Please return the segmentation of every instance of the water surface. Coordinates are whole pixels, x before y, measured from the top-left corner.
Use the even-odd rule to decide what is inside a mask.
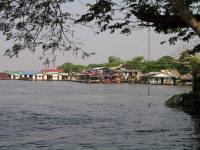
[[[151,86],[151,96],[147,96],[147,85],[123,84],[85,84],[70,82],[41,82],[19,81],[0,81],[0,149],[5,150],[35,150],[39,149],[46,150],[52,149],[65,150],[148,150],[152,149],[159,150],[169,150],[174,149],[179,150],[196,149],[200,149],[199,130],[199,120],[196,118],[192,118],[187,114],[183,112],[165,107],[164,102],[170,97],[175,94],[189,91],[191,87],[165,86]]]

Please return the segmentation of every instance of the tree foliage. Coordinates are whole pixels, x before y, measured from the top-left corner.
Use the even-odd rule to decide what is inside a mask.
[[[55,0],[51,1],[51,0],[19,0],[5,0],[0,2],[0,29],[5,36],[7,40],[10,40],[14,42],[14,45],[10,49],[6,50],[6,55],[9,55],[10,57],[18,55],[20,51],[24,50],[27,48],[34,52],[36,47],[42,44],[43,51],[47,51],[49,49],[57,49],[64,46],[66,50],[70,46],[72,47],[73,43],[69,40],[68,36],[73,33],[69,27],[73,20],[71,18],[71,14],[67,12],[61,12],[61,4],[71,2],[68,0],[58,0],[60,1]],[[69,26],[63,26],[64,23],[67,23]],[[61,39],[68,39],[64,40]]]
[[[196,36],[200,36],[200,22],[199,8],[200,10],[199,0],[158,0],[154,1],[150,0],[122,0],[118,1],[110,0],[98,0],[98,2],[94,4],[89,5],[88,13],[85,14],[79,19],[76,21],[79,22],[86,23],[93,22],[99,26],[100,32],[108,30],[112,33],[118,30],[125,34],[129,34],[133,31],[137,29],[144,28],[148,26],[152,27],[156,32],[166,34],[173,33],[177,34],[169,39],[169,44],[175,44],[179,40],[186,41],[188,42]],[[196,49],[197,53],[200,49]]]
[[[80,65],[76,65],[72,63],[65,63],[57,68],[64,69],[64,71],[69,73],[76,72],[82,72],[82,71],[90,68],[103,67],[109,67],[107,68],[119,66],[121,64],[126,64],[130,69],[134,69],[142,71],[144,73],[155,71],[166,70],[164,69],[171,70],[177,70],[182,74],[186,74],[192,72],[192,68],[189,64],[197,66],[196,62],[192,61],[190,59],[192,56],[190,58],[186,57],[184,57],[184,60],[181,56],[180,59],[176,59],[175,57],[169,56],[164,56],[158,59],[159,60],[149,61],[145,60],[142,56],[137,56],[130,60],[125,61],[121,59],[118,57],[110,56],[109,58],[108,56],[108,60],[106,63],[94,64],[90,64],[86,66]],[[196,56],[194,60],[198,59],[199,60],[200,58]],[[199,64],[198,62],[198,66],[199,68]]]
[[[76,54],[78,51],[82,51],[82,56],[85,57],[91,54],[86,52],[81,48],[82,43],[76,40],[74,36],[74,22],[76,14],[70,11],[68,11],[71,3],[74,0],[0,0],[0,30],[6,39],[6,40],[11,41],[10,47],[5,51],[5,55],[10,56],[8,57],[18,56],[21,51],[28,50],[34,52],[38,49],[43,49],[43,54],[42,59],[46,59],[46,57],[55,56],[55,51],[71,51]]]
[[[142,70],[144,65],[144,57],[140,56],[137,56],[133,58],[134,59],[129,60],[126,62],[127,66],[133,69]]]
[[[192,55],[190,54],[186,51],[182,53],[179,59],[179,60],[183,65],[188,67],[193,72],[199,72],[200,66],[200,56],[198,55]]]
[[[117,30],[121,30],[121,33],[128,34],[137,29],[143,28],[150,26],[157,32],[167,34],[172,33],[176,33],[176,36],[172,36],[169,40],[170,44],[174,44],[178,40],[188,41],[196,36],[200,36],[200,18],[199,11],[200,9],[199,0],[131,0],[121,0],[117,1],[111,0],[99,0],[95,3],[91,1],[92,3],[87,5],[88,7],[88,13],[84,14],[80,19],[76,19],[75,15],[68,9],[69,5],[75,0],[2,0],[0,3],[0,30],[7,39],[13,43],[10,48],[6,50],[5,54],[11,57],[16,56],[22,51],[28,49],[34,52],[38,49],[42,48],[45,55],[50,51],[51,53],[55,54],[55,50],[67,51],[72,50],[75,54],[78,50],[82,50],[80,47],[80,43],[74,39],[74,33],[73,29],[74,25],[74,21],[83,23],[94,22],[99,27],[101,32],[108,30],[112,33]],[[199,47],[198,45],[194,48],[194,52],[199,52]],[[88,53],[83,51],[83,57],[90,55]]]
[[[126,62],[124,61],[120,58],[115,56],[110,56],[109,55],[108,60],[106,63],[96,64],[90,64],[86,67],[89,68],[104,67],[115,67],[121,64],[124,64]]]
[[[86,68],[86,66],[82,65],[76,65],[72,63],[67,62],[65,63],[60,66],[58,66],[59,69],[63,69],[65,71],[63,72],[70,73],[78,73],[84,71]]]
[[[124,63],[124,62],[121,58],[113,56],[109,56],[111,57],[108,57],[108,63],[104,65],[106,65],[106,67],[112,67],[117,66]]]
[[[183,64],[179,62],[179,60],[174,57],[170,56],[164,56],[158,59],[159,60],[152,61],[148,61],[143,58],[144,57],[137,56],[130,60],[129,60],[126,62],[127,66],[133,69],[137,69],[142,71],[144,73],[155,71],[165,70],[169,70],[173,69],[178,70],[181,74],[185,74],[189,73],[190,70],[188,66],[186,66]]]

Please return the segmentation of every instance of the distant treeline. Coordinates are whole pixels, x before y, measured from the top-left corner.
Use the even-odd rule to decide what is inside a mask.
[[[170,56],[164,56],[154,61],[148,61],[144,59],[145,58],[141,56],[137,56],[130,60],[125,61],[118,57],[113,56],[109,56],[111,57],[108,57],[108,62],[99,64],[90,64],[86,66],[82,65],[78,65],[71,63],[67,62],[57,67],[64,70],[64,72],[72,73],[73,72],[78,73],[76,72],[81,72],[87,69],[97,67],[115,67],[121,64],[126,64],[129,68],[134,69],[136,69],[141,71],[144,73],[148,72],[149,71],[159,71],[163,69],[174,69],[178,70],[181,74],[186,74],[190,72],[190,67],[189,67],[183,63],[178,59],[174,57]]]

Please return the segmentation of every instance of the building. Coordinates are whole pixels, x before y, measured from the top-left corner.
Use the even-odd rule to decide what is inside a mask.
[[[4,72],[0,72],[0,80],[9,80],[10,79],[10,75],[8,73]]]
[[[67,81],[70,80],[70,76],[69,73],[59,73],[59,79],[63,81]]]
[[[52,72],[50,73],[54,72],[59,73],[63,73],[65,71],[62,69],[55,69],[45,68],[41,70],[41,73],[47,73]]]
[[[91,68],[80,74],[76,74],[76,80],[81,82],[92,83],[111,83],[111,70],[109,68],[105,67],[98,67],[96,68]]]
[[[37,74],[39,72],[33,71],[23,71],[25,72],[20,72],[20,76],[19,79],[22,80],[33,80],[33,76]]]
[[[34,75],[33,76],[33,80],[38,81],[47,81],[48,80],[48,76],[46,74],[42,73],[38,73]]]
[[[149,73],[150,77],[149,75],[149,80],[150,84],[154,84],[169,85],[176,85],[178,80],[180,79],[181,75],[177,70],[162,70],[159,72]]]
[[[42,69],[40,73],[38,73],[33,76],[33,80],[38,81],[58,81],[69,80],[70,78],[68,73],[64,73],[63,70],[64,69],[52,69],[46,68],[48,69]]]
[[[112,82],[115,83],[120,83],[125,82],[134,83],[138,82],[140,73],[140,71],[135,69],[131,69],[126,66],[127,65],[122,64],[116,67],[112,67],[111,70],[112,68]]]
[[[165,73],[159,72],[161,73],[159,73],[155,75],[150,77],[149,82],[152,84],[160,84],[163,85],[161,84],[170,85],[175,85],[176,83],[176,77],[169,75]]]
[[[10,76],[11,80],[19,80],[20,78],[21,73],[16,71],[17,72],[13,71],[12,72],[8,72],[9,76]]]
[[[192,74],[188,73],[190,74],[183,75],[180,77],[181,81],[181,84],[184,85],[192,85],[192,82],[193,78]]]
[[[34,75],[33,76],[33,80],[38,81],[65,81],[70,80],[70,77],[68,73],[63,73],[51,72],[48,72],[44,73],[38,73]]]

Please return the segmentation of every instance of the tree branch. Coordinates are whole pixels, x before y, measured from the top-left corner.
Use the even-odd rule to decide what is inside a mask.
[[[186,7],[184,4],[184,0],[170,0],[168,1],[172,4],[171,5],[176,12],[185,22],[190,27],[196,32],[199,37],[200,37],[200,23],[199,18],[196,17],[189,8],[190,7]]]

